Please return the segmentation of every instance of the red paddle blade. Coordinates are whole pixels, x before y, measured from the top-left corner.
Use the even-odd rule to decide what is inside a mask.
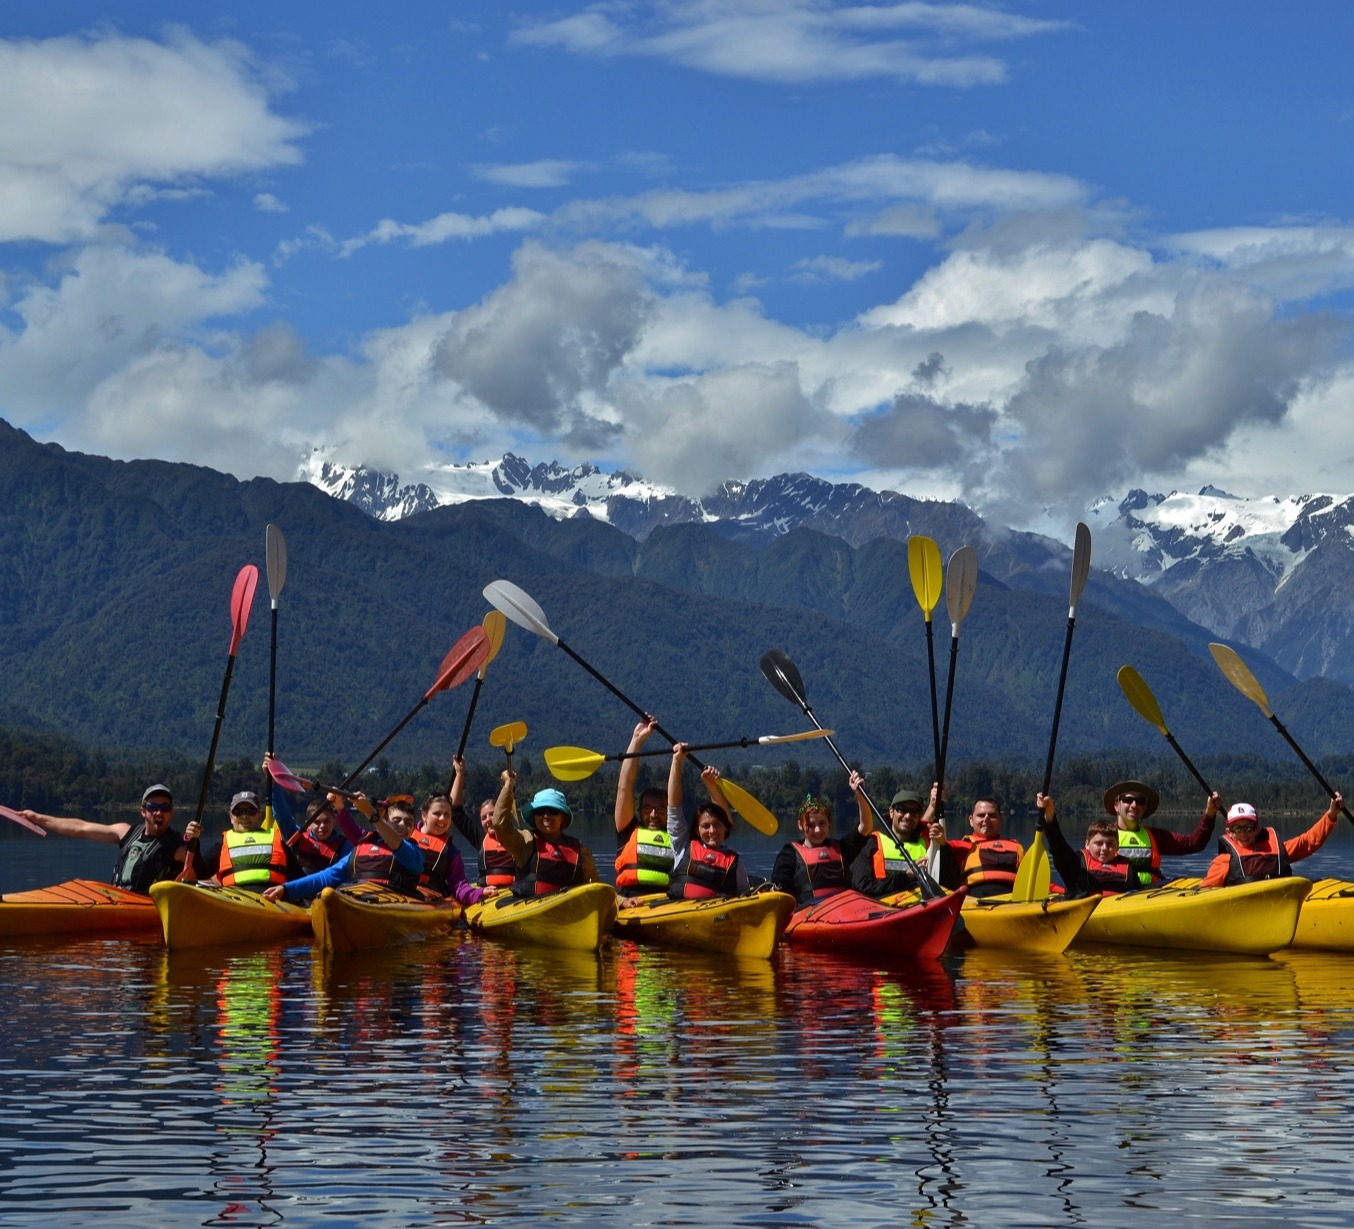
[[[48,834],[46,830],[38,825],[33,823],[9,807],[0,806],[0,815],[7,819],[44,837]]]
[[[457,687],[477,672],[490,654],[491,646],[489,638],[481,626],[476,626],[462,636],[451,648],[439,667],[437,679],[424,696],[425,701],[440,691]]]
[[[231,613],[233,630],[229,653],[231,657],[235,656],[238,646],[244,635],[258,582],[258,568],[251,564],[242,568],[236,578],[232,592]]]
[[[313,783],[292,773],[285,765],[275,758],[271,758],[268,762],[268,770],[272,780],[284,789],[290,792],[304,792],[311,788]]]

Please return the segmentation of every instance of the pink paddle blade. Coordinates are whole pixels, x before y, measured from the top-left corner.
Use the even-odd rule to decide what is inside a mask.
[[[27,819],[12,809],[4,806],[0,806],[0,815],[7,819],[44,837],[47,835],[47,831],[43,828]]]
[[[251,564],[243,567],[237,575],[233,588],[231,601],[232,637],[230,644],[229,655],[233,657],[244,635],[258,582],[258,568]]]
[[[491,648],[489,638],[481,626],[476,626],[463,635],[451,648],[439,667],[437,679],[425,695],[425,700],[440,691],[457,687],[476,673],[489,656]]]

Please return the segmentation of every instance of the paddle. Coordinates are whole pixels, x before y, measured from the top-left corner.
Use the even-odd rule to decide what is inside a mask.
[[[274,751],[277,651],[279,607],[279,598],[285,584],[287,565],[287,555],[285,539],[280,529],[271,523],[266,526],[265,538],[266,560],[266,572],[270,597],[271,623],[268,708],[267,752],[270,757]],[[272,811],[270,791],[265,780],[266,816],[271,820]]]
[[[951,555],[945,588],[946,603],[952,626],[952,633],[943,724],[938,761],[936,765],[938,789],[935,816],[938,821],[944,821],[944,783],[960,627],[970,607],[976,588],[978,577],[978,557],[975,549],[965,545]]]
[[[1146,720],[1160,731],[1190,773],[1209,797],[1214,792],[1178,743],[1167,726],[1158,703],[1145,682],[1133,667],[1126,665],[1120,668],[1116,676],[1125,696],[1134,709]]]
[[[204,814],[237,651],[245,632],[258,581],[258,568],[251,564],[243,567],[237,575],[232,591],[231,606],[232,634],[229,647],[228,659],[221,690],[216,718],[195,815],[195,822],[200,825]],[[199,840],[195,838],[190,843],[178,879],[191,883],[195,878],[194,862]]]
[[[850,773],[851,769],[827,730],[822,726],[808,702],[802,678],[798,669],[788,655],[781,650],[773,649],[764,654],[759,664],[762,673],[777,691],[799,707],[813,724],[821,731],[827,744],[843,769]],[[898,847],[911,868],[923,894],[930,898],[937,898],[945,893],[921,867],[916,864],[901,843]],[[884,823],[881,813],[869,795],[862,790],[867,803],[879,823]]]
[[[928,659],[933,737],[933,761],[938,772],[941,758],[937,694],[936,686],[932,613],[939,601],[944,583],[942,559],[937,545],[930,537],[915,535],[908,539],[909,573],[914,594],[924,614]]]
[[[350,799],[358,797],[358,793],[332,786],[322,785],[309,778],[302,777],[290,771],[285,764],[272,757],[268,763],[268,770],[271,780],[287,791],[297,793],[315,791],[334,794]]]
[[[1077,606],[1088,579],[1091,553],[1091,541],[1088,527],[1079,521],[1075,531],[1069,602],[1069,611],[1043,783],[1041,791],[1046,797],[1050,791],[1057,737],[1059,730]],[[1051,877],[1048,854],[1042,826],[1036,825],[1033,841],[1021,864],[1013,890],[1013,899],[1027,901],[1044,898],[1048,894]]]
[[[0,816],[34,832],[44,837],[48,834],[45,829],[29,820],[11,808],[4,806],[0,806]]]
[[[1210,642],[1209,650],[1218,666],[1231,683],[1244,695],[1255,703],[1288,743],[1329,797],[1334,798],[1336,791],[1302,749],[1270,707],[1266,694],[1258,681],[1236,652],[1226,645]],[[1354,824],[1354,816],[1343,802],[1341,808],[1344,815]]]
[[[619,753],[609,755],[574,746],[558,746],[546,749],[544,756],[548,768],[557,779],[567,781],[583,780],[591,776],[606,762],[671,754],[667,749]],[[688,752],[760,745],[767,745],[821,738],[836,732],[816,729],[783,736],[767,736],[687,746]]]
[[[486,586],[483,592],[484,598],[511,621],[562,649],[636,715],[647,721],[651,716],[622,692],[565,642],[550,628],[542,608],[521,588],[505,580],[496,580]],[[721,777],[720,783],[731,806],[753,826],[768,835],[775,831],[775,817],[747,792]],[[679,740],[660,725],[655,724],[654,729],[674,746]],[[689,761],[699,769],[705,765],[693,755]],[[771,828],[765,827],[769,819]]]
[[[519,721],[498,726],[490,732],[489,741],[491,746],[502,748],[505,753],[507,771],[511,774],[512,770],[512,757],[515,747],[526,738],[528,731],[526,724]]]
[[[455,759],[459,760],[463,758],[478,699],[488,667],[497,655],[502,645],[506,629],[506,618],[500,611],[494,610],[487,613],[481,623],[489,644],[489,652],[477,672],[475,687],[472,694]],[[447,794],[451,794],[455,774],[448,785]]]

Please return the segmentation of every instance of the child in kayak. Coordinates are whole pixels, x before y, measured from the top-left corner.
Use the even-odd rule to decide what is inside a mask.
[[[859,854],[873,830],[873,819],[863,792],[863,775],[852,771],[849,782],[858,805],[858,825],[839,840],[830,836],[833,822],[831,804],[824,798],[808,796],[799,808],[798,825],[803,839],[785,845],[777,856],[770,879],[775,888],[795,896],[800,908],[850,888],[847,870]]]
[[[1132,862],[1118,852],[1118,828],[1114,821],[1107,819],[1093,820],[1088,827],[1082,851],[1073,850],[1057,823],[1053,797],[1037,793],[1038,822],[1048,844],[1051,859],[1063,883],[1069,898],[1117,894],[1143,888]]]
[[[1284,842],[1273,828],[1260,826],[1258,814],[1253,804],[1239,802],[1228,811],[1224,836],[1219,840],[1218,853],[1201,882],[1200,887],[1226,886],[1292,876],[1291,863],[1304,859],[1317,852],[1333,832],[1343,806],[1342,796],[1338,792],[1332,796],[1328,810],[1305,832]]]
[[[712,766],[706,766],[701,774],[711,800],[697,807],[693,820],[688,821],[683,803],[683,765],[688,753],[686,743],[677,743],[673,748],[667,794],[667,830],[675,856],[675,869],[667,891],[671,899],[693,899],[741,895],[749,890],[749,880],[738,854],[724,845],[734,829],[728,806],[719,785],[719,771]]]

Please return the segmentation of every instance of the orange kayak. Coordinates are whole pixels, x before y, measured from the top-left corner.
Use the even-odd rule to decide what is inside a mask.
[[[160,920],[151,897],[95,881],[76,879],[45,888],[0,895],[0,937],[35,936],[66,934],[98,936],[103,934],[137,932],[155,933],[160,930]]]

